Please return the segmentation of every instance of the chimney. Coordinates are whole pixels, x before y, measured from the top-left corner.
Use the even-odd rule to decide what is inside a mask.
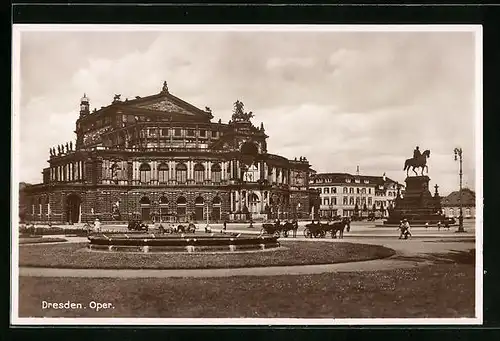
[[[386,181],[386,173],[384,172],[382,177],[384,182]]]
[[[356,175],[360,176],[359,175],[359,172],[360,174],[359,169],[359,165],[357,166]]]

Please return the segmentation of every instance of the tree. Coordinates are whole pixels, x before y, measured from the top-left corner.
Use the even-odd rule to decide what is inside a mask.
[[[354,213],[356,216],[359,215],[359,207],[357,203],[356,202],[354,209]]]

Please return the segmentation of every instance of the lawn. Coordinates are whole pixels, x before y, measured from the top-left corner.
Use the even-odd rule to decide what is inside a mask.
[[[19,244],[41,244],[46,243],[63,242],[67,241],[66,239],[62,238],[51,238],[33,237],[30,237],[26,238],[20,238],[19,240]]]
[[[104,279],[96,278],[48,278],[20,277],[19,308],[20,317],[149,317],[178,318],[373,318],[441,318],[474,317],[474,301],[475,275],[474,266],[469,264],[441,264],[413,268],[371,272],[332,273],[316,275],[253,277],[197,278]],[[80,303],[87,309],[66,310],[42,309],[42,301]],[[91,301],[110,304],[110,308],[97,311],[91,308]]]
[[[283,241],[280,249],[267,251],[240,253],[195,253],[191,254],[133,253],[97,251],[90,251],[85,248],[86,243],[49,245],[20,246],[19,253],[19,266],[44,267],[75,268],[134,268],[167,269],[218,268],[224,268],[289,265],[322,264],[360,261],[383,258],[394,255],[394,250],[382,246],[341,242],[336,243],[315,241],[311,242]]]

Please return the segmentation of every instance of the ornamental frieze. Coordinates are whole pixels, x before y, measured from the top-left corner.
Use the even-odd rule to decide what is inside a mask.
[[[168,112],[182,113],[183,114],[192,115],[192,113],[177,105],[168,100],[163,100],[158,102],[147,104],[141,105],[137,105],[136,107],[150,110]]]

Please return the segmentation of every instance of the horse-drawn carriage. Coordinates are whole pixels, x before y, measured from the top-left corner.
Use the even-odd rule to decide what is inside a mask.
[[[261,234],[266,234],[273,235],[277,237],[283,236],[285,238],[289,236],[290,231],[292,232],[292,236],[295,238],[297,233],[298,227],[298,222],[289,222],[287,221],[282,224],[280,222],[272,223],[263,223],[262,225]]]
[[[307,224],[305,229],[303,233],[306,238],[322,238],[326,237],[327,233],[330,233],[332,238],[337,238],[337,232],[339,239],[343,238],[343,234],[345,229],[350,230],[350,218],[343,218],[340,222],[336,221],[332,221],[325,223],[317,222],[315,223],[314,221],[309,224]]]
[[[149,228],[148,229],[148,225],[144,223],[139,220],[133,220],[129,222],[128,226],[128,230],[133,231],[145,231],[147,232]]]
[[[168,233],[166,234],[181,233],[193,233],[193,235],[196,231],[196,227],[195,224],[191,223],[187,224],[189,225],[184,225],[180,224],[176,226],[175,225],[171,225],[164,227],[160,222],[159,229],[160,233],[163,234]]]

